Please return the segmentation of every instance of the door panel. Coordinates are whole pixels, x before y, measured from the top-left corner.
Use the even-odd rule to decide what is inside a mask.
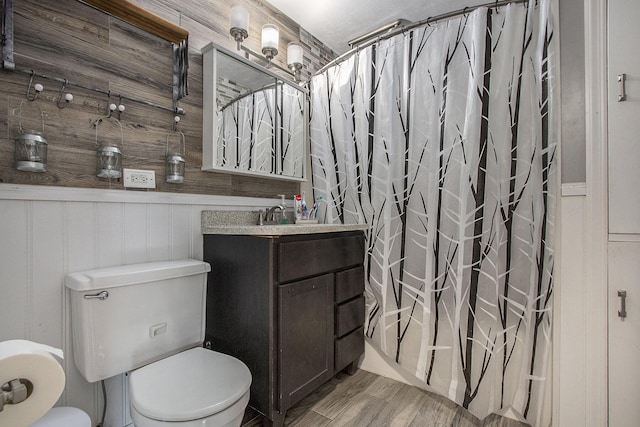
[[[616,427],[632,426],[637,427],[640,423],[640,407],[639,403],[640,389],[640,309],[639,303],[640,293],[640,242],[610,242],[609,247],[609,291],[608,295],[609,329],[609,427]],[[618,312],[622,310],[622,297],[618,296],[618,291],[626,291],[625,305],[626,317],[620,317]]]
[[[322,276],[278,286],[279,307],[278,336],[280,353],[279,358],[279,408],[282,413],[332,377],[334,352],[333,336],[334,324],[334,274],[328,274]]]
[[[640,234],[640,161],[640,56],[637,49],[640,38],[640,1],[631,1],[609,0],[609,49],[608,104],[609,136],[608,140],[609,160],[609,232],[615,234],[631,233]],[[618,82],[618,76],[625,75],[625,100],[618,101],[623,82]]]

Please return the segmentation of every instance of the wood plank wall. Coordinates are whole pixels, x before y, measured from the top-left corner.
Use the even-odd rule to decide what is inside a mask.
[[[30,76],[22,72],[0,70],[0,179],[2,183],[94,188],[124,189],[120,181],[101,179],[96,176],[96,131],[92,124],[97,118],[106,114],[108,103],[121,103],[115,94],[123,94],[170,107],[172,103],[172,48],[171,44],[76,0],[14,0],[14,45],[16,70],[34,70],[38,73],[71,81],[89,87],[112,91],[113,97],[71,86],[64,89],[75,97],[63,110],[55,106],[62,84],[49,79],[35,78],[34,83],[41,83],[45,88],[36,101],[28,102],[25,96]],[[202,63],[201,48],[212,41],[234,51],[235,44],[228,32],[230,0],[183,1],[179,0],[133,0],[135,4],[189,30],[189,95],[179,102],[186,113],[177,127],[186,135],[186,168],[184,185],[164,183],[165,170],[164,161],[167,138],[171,133],[174,116],[171,112],[122,99],[126,109],[120,116],[123,132],[123,167],[155,170],[158,192],[268,197],[299,192],[298,183],[228,174],[201,171],[202,149]],[[260,48],[260,29],[264,23],[275,23],[280,29],[280,53],[274,61],[286,68],[286,44],[299,39],[305,50],[305,79],[335,56],[333,52],[268,3],[258,0],[243,0],[250,14],[250,30],[245,45],[258,52]],[[40,114],[44,114],[44,128],[48,146],[48,170],[44,173],[21,172],[14,168],[14,141],[20,122],[25,130],[41,128]],[[115,121],[106,119],[98,128],[97,140],[120,139],[120,131]],[[173,133],[169,138],[172,148],[178,140]]]

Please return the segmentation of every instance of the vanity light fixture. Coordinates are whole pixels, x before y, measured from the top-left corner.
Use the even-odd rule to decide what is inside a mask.
[[[262,28],[262,52],[265,56],[269,62],[278,54],[279,36],[279,30],[277,26],[272,24],[265,24]]]
[[[248,37],[249,19],[249,14],[246,8],[239,4],[234,4],[230,9],[230,33],[237,44],[237,50],[244,50],[247,54],[247,58],[251,55],[267,62],[267,66],[273,66],[293,76],[296,82],[300,82],[300,73],[303,66],[303,50],[300,44],[296,42],[289,43],[287,50],[287,62],[289,69],[281,67],[277,64],[271,61],[278,53],[279,43],[279,30],[277,26],[273,24],[265,24],[262,28],[261,47],[262,55],[242,45],[242,42]]]
[[[236,4],[231,7],[230,12],[230,34],[233,36],[237,43],[237,50],[240,50],[243,40],[248,37],[249,19],[249,14],[248,10],[241,5]]]
[[[293,74],[295,81],[300,82],[300,73],[303,66],[303,48],[299,44],[295,42],[290,42],[287,47],[287,63],[289,68]]]

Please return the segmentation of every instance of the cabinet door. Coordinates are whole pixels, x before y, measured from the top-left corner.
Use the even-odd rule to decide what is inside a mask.
[[[640,422],[640,406],[637,401],[640,394],[640,275],[640,242],[610,242],[609,247],[609,331],[609,426],[614,427],[638,426]]]
[[[608,103],[609,197],[609,232],[617,234],[640,234],[640,170],[640,89],[640,56],[637,51],[637,45],[640,38],[640,27],[637,22],[640,18],[640,1],[629,1],[609,0],[609,50]],[[619,99],[623,82],[618,80],[624,73],[624,99]]]
[[[334,348],[333,342],[334,314],[333,308],[334,290],[333,274],[325,275],[284,285],[278,287],[279,304],[278,335],[280,353],[279,358],[279,409],[282,413],[332,377],[333,370]]]

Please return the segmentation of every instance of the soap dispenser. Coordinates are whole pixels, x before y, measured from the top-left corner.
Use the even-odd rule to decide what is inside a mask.
[[[280,205],[282,208],[281,212],[282,214],[280,220],[280,224],[288,224],[288,218],[286,215],[286,204],[285,195],[283,194],[279,194],[281,195],[277,195],[281,198],[281,202]]]

